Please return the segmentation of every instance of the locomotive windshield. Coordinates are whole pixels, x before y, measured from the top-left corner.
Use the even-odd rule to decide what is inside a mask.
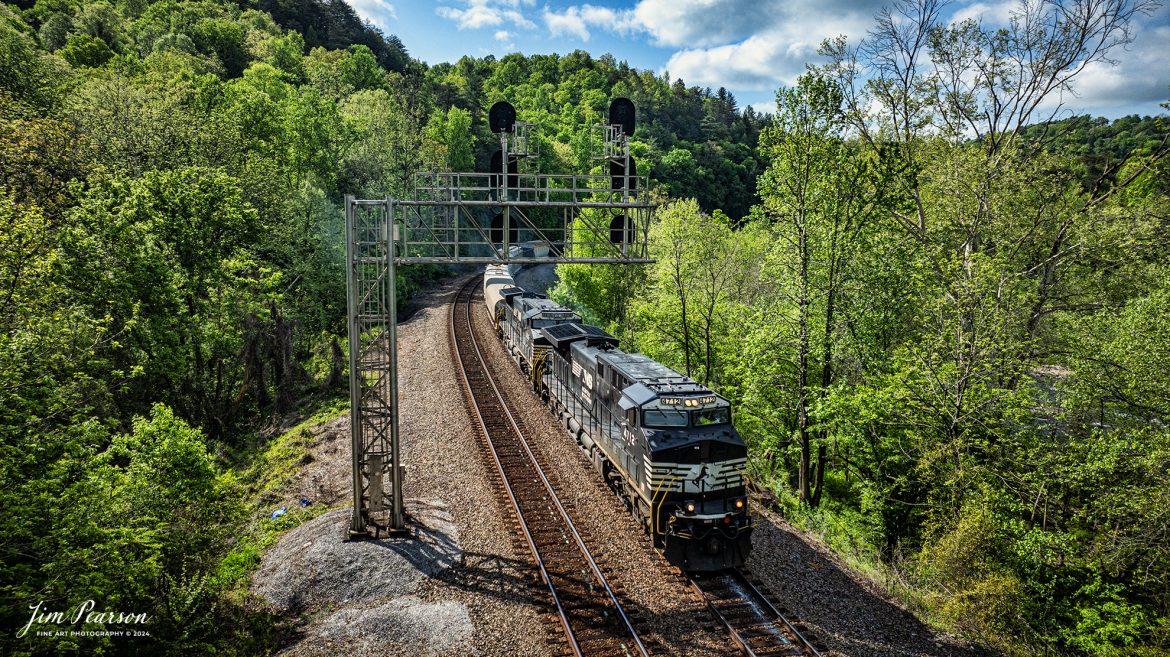
[[[644,409],[642,426],[649,428],[704,427],[730,424],[730,409],[725,406],[712,408],[688,411],[683,409]]]
[[[729,423],[729,409],[725,407],[693,411],[692,413],[694,426],[699,427]]]
[[[653,428],[683,427],[688,426],[688,417],[686,412],[681,410],[665,409],[649,409],[644,411],[643,420],[643,426]]]

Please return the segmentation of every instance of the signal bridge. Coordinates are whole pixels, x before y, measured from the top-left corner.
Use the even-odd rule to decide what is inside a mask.
[[[608,125],[595,127],[594,160],[608,162],[608,174],[547,174],[525,171],[535,159],[536,125],[516,121],[515,109],[506,102],[495,103],[489,114],[489,126],[500,139],[500,149],[493,154],[491,169],[488,173],[430,172],[416,174],[413,199],[345,199],[353,496],[350,537],[376,536],[382,531],[393,533],[404,529],[402,489],[405,472],[401,464],[397,404],[396,266],[416,264],[648,263],[647,234],[656,205],[649,199],[647,178],[637,176],[636,163],[629,153],[629,139],[635,128],[635,108],[628,99],[618,98],[610,106]],[[549,246],[549,257],[526,256],[516,244],[540,240]]]

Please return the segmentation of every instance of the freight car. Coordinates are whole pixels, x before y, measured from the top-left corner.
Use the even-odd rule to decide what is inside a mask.
[[[583,322],[579,315],[542,295],[520,289],[507,266],[488,266],[484,276],[484,299],[505,346],[539,395],[580,444],[610,487],[618,494],[671,563],[687,571],[714,571],[743,565],[749,553],[752,528],[745,485],[746,446],[733,425],[729,401],[695,381],[643,355],[621,351],[618,340],[601,329]]]

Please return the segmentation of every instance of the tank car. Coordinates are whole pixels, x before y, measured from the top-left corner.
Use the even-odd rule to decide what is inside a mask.
[[[506,348],[529,378],[534,389],[580,444],[606,481],[623,500],[670,562],[687,571],[713,571],[742,565],[749,554],[752,528],[745,485],[746,446],[732,423],[730,402],[705,386],[641,354],[622,352],[617,339],[599,328],[583,322],[578,315],[541,295],[521,290],[504,267],[489,267],[484,277],[485,299]]]

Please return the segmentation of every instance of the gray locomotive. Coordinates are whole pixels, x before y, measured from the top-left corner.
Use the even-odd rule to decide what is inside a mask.
[[[742,565],[748,556],[752,528],[745,485],[746,446],[732,424],[729,401],[695,381],[643,355],[619,350],[617,339],[597,327],[584,323],[579,315],[541,295],[516,287],[510,267],[489,265],[484,276],[485,301],[506,346],[541,397],[587,453],[610,487],[622,498],[672,564],[689,571],[713,571]]]

